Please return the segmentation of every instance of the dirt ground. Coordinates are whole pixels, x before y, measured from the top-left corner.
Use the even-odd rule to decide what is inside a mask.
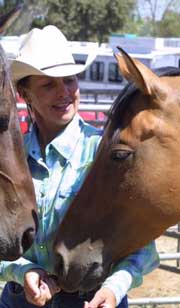
[[[145,276],[143,284],[138,288],[131,290],[128,295],[131,299],[147,297],[180,297],[180,264],[176,263],[178,262],[174,260],[168,261],[161,261],[161,264],[167,265],[171,268],[177,268],[178,267],[179,273],[174,273],[170,271],[158,268],[151,273]],[[156,240],[156,243],[158,252],[174,253],[177,252],[177,246],[178,240],[166,236],[162,236]],[[165,308],[180,308],[180,304],[162,304],[158,307]]]

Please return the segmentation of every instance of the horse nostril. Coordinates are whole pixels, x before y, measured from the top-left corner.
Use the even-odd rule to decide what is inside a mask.
[[[98,263],[100,262],[93,262],[92,265],[92,269],[94,270],[98,269],[100,264]]]
[[[64,277],[65,275],[65,265],[63,257],[61,254],[56,254],[56,261],[55,270],[57,274],[58,272],[58,276]]]
[[[35,226],[36,231],[35,229],[36,233],[37,232],[39,223],[38,222],[38,217],[36,211],[32,210],[32,216],[34,220]]]
[[[32,227],[28,228],[23,234],[22,239],[22,245],[24,252],[31,246],[34,240],[35,234],[36,234],[36,230],[33,228]]]

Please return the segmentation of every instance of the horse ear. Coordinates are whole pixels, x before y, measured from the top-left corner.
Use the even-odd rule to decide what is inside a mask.
[[[166,94],[165,87],[162,86],[163,84],[162,80],[154,73],[147,67],[139,61],[130,57],[122,48],[118,47],[117,47],[121,53],[122,57],[120,54],[115,54],[115,56],[117,60],[119,68],[123,76],[129,81],[131,81],[135,83],[138,88],[145,94],[150,95],[154,94],[156,92],[157,88],[162,90],[161,95],[163,94],[163,87]]]

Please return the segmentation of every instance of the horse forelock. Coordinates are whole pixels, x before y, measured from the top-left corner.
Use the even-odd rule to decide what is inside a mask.
[[[105,127],[110,123],[108,122],[112,122],[116,123],[116,117],[118,113],[118,116],[122,115],[124,109],[125,110],[126,110],[133,100],[133,98],[136,94],[140,92],[140,90],[136,87],[134,83],[130,82],[122,89],[112,105],[110,109],[109,114]],[[171,77],[180,76],[180,68],[168,66],[169,67],[162,67],[154,69],[153,72],[157,74],[159,77],[168,76],[166,77]]]

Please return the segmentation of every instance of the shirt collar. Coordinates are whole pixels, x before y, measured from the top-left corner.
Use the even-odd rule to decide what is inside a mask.
[[[34,124],[30,132],[24,136],[25,149],[27,157],[29,155],[36,159],[42,158],[41,157],[41,152],[37,137],[37,129],[36,124]]]
[[[66,160],[70,159],[73,153],[80,136],[82,127],[84,122],[82,118],[77,114],[76,114],[70,123],[66,126],[64,130],[59,133],[56,138],[52,140],[48,146],[52,145],[60,155],[62,155]],[[25,138],[25,146],[27,155],[30,155],[36,159],[38,159],[41,157],[41,153],[40,148],[37,137],[37,129],[36,125],[33,125],[33,127],[31,131]]]
[[[54,148],[66,159],[69,160],[71,157],[74,151],[76,145],[78,141],[80,136],[83,123],[84,122],[82,118],[77,114],[76,114],[73,119],[65,128],[51,143]]]

